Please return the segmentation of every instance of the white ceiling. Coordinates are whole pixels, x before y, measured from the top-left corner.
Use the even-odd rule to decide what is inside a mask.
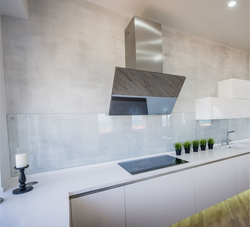
[[[229,0],[87,0],[90,2],[128,14],[140,16],[160,23],[166,26],[203,38],[228,46],[241,50],[245,52],[249,52],[249,0],[236,0],[237,4],[234,8],[229,8],[228,5]]]

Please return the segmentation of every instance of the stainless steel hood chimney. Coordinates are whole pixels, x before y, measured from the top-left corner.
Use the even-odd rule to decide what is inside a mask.
[[[167,74],[163,74],[162,36],[161,25],[152,21],[137,17],[133,17],[133,18],[125,30],[125,46],[126,68],[116,67],[109,115],[146,115],[167,114],[171,113],[184,82],[186,78],[182,76],[178,76]]]
[[[163,73],[163,68],[162,45],[162,37],[161,24],[137,17],[134,17],[129,24],[125,30],[125,50],[126,68],[130,68],[135,69],[156,72]]]

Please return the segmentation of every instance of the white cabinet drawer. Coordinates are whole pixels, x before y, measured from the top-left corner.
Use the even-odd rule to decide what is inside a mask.
[[[173,224],[194,214],[195,213],[194,202],[194,170],[192,169],[176,173],[133,184],[126,186],[125,187],[126,207],[127,227],[165,227]]]
[[[249,181],[249,175],[250,167],[249,169],[250,161],[250,155],[248,154],[249,155],[245,155],[235,158],[237,159],[238,171],[238,193],[244,192],[250,188]]]
[[[208,208],[229,198],[233,196],[238,194],[238,187],[237,182],[238,178],[237,165],[237,160],[234,158],[214,163],[195,168],[195,195],[196,213]]]
[[[73,227],[125,227],[125,214],[124,191],[124,187],[120,187],[118,188],[112,189],[92,194],[73,199],[71,199],[71,209],[72,221]]]

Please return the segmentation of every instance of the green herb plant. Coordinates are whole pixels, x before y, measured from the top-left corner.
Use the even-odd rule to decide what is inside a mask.
[[[207,140],[205,139],[201,139],[200,142],[200,146],[206,146]]]
[[[200,144],[199,140],[194,140],[192,143],[193,147],[194,147],[198,148],[199,146],[199,142]]]
[[[183,146],[185,149],[190,149],[191,147],[191,142],[188,141],[184,143]]]
[[[182,144],[180,143],[175,143],[174,145],[175,149],[179,151],[182,150]]]
[[[208,140],[208,144],[211,145],[213,145],[215,141],[214,140],[213,138],[209,138]]]

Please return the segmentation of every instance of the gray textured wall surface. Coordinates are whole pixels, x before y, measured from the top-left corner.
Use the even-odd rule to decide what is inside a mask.
[[[1,20],[1,16],[0,19],[0,188],[11,178],[10,169],[9,150],[8,143],[7,126],[6,111],[6,107],[5,88],[4,75],[3,58],[2,37]],[[0,12],[1,10],[1,1],[0,3]]]
[[[30,0],[30,20],[26,21],[3,16],[2,20],[6,93],[9,128],[10,150],[12,167],[14,163],[14,155],[18,146],[24,152],[28,152],[30,165],[29,173],[39,172],[119,159],[163,152],[173,150],[173,142],[212,137],[219,143],[228,129],[238,129],[232,139],[243,139],[249,137],[249,119],[225,120],[212,121],[212,125],[207,127],[201,126],[195,119],[194,107],[196,98],[212,96],[217,96],[217,82],[232,77],[244,79],[249,79],[249,54],[177,31],[173,29],[163,26],[163,48],[164,72],[188,77],[171,116],[143,116],[139,117],[131,116],[106,117],[100,113],[107,113],[109,108],[115,66],[125,67],[124,30],[132,17],[118,12],[83,1],[73,0]]]
[[[22,20],[3,16],[3,31],[4,60],[6,83],[8,113],[108,113],[115,66],[125,66],[124,30],[132,17],[83,1],[73,0],[69,1],[63,0],[30,0],[30,21]],[[187,78],[180,97],[175,105],[174,112],[194,112],[194,99],[217,95],[217,82],[231,77],[248,79],[249,65],[249,54],[174,30],[163,26],[163,38],[164,72],[186,76]]]
[[[242,52],[238,50],[226,47],[213,42],[189,35],[169,28],[163,27],[163,34],[164,72],[178,75],[183,75],[187,77],[181,93],[174,109],[174,112],[194,112],[195,108],[195,99],[206,97],[218,97],[218,82],[226,79],[233,78],[244,79],[249,80],[249,54]]]
[[[6,84],[8,113],[97,113],[108,112],[115,66],[120,66],[124,67],[125,61],[124,35],[123,32],[130,18],[105,8],[83,1],[74,0],[70,1],[62,0],[29,0],[30,13],[30,17],[29,21],[22,20],[3,16],[3,32],[4,60],[6,76]]]

